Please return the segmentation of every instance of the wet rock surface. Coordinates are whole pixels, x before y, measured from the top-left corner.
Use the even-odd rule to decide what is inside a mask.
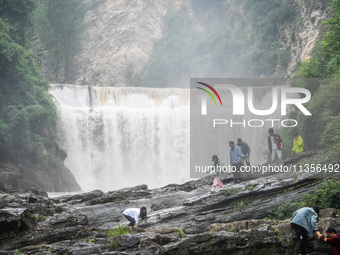
[[[258,178],[250,176],[239,184],[232,183],[232,179],[224,180],[226,189],[215,193],[209,192],[214,175],[180,185],[171,185],[161,188],[150,190],[144,185],[104,193],[99,190],[86,193],[49,198],[43,193],[29,191],[10,194],[1,193],[0,214],[0,254],[14,254],[17,249],[26,254],[223,254],[296,254],[298,244],[292,240],[289,221],[267,220],[278,206],[285,202],[298,200],[306,193],[313,193],[320,181],[316,175],[304,173],[280,174]],[[140,207],[144,204],[148,209],[148,221],[141,223],[138,229],[132,229],[130,233],[116,236],[111,234],[113,228],[120,226],[127,226],[127,222],[122,213],[124,209],[131,207]],[[321,218],[318,224],[322,232],[330,226],[340,227],[339,210],[327,209],[321,211]],[[310,254],[329,254],[330,247],[315,239],[309,242]]]
[[[27,165],[25,166],[18,163],[8,163],[0,162],[0,191],[7,192],[11,192],[14,190],[20,190],[25,189],[36,190],[36,189],[49,191],[50,192],[65,192],[80,191],[81,189],[71,172],[64,164],[62,160],[58,155],[51,164],[39,163],[39,165]]]

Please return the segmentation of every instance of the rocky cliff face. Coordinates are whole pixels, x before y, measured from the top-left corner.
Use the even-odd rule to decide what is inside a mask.
[[[130,86],[135,85],[141,74],[145,65],[152,55],[155,44],[162,38],[163,30],[163,17],[169,11],[178,10],[182,7],[186,8],[189,16],[193,14],[190,1],[177,1],[169,2],[164,0],[150,1],[120,1],[116,0],[110,1],[99,1],[85,0],[88,7],[85,20],[87,28],[88,39],[83,42],[84,47],[83,51],[75,60],[73,77],[69,82],[76,84],[83,84],[97,86]],[[308,58],[311,50],[320,39],[322,28],[322,23],[329,15],[328,0],[316,1],[295,0],[294,4],[297,14],[296,20],[292,23],[280,28],[281,33],[280,48],[285,54],[284,58],[288,58],[288,64],[286,70],[279,74],[284,76],[291,73],[294,68],[295,64]],[[222,5],[228,10],[224,13],[243,13],[242,7],[233,5],[229,0]],[[246,24],[247,29],[251,29],[251,24]],[[193,29],[200,29],[198,26]],[[193,21],[200,18],[196,17]]]
[[[1,194],[0,213],[0,254],[12,254],[17,249],[26,254],[195,254],[262,254],[297,254],[298,243],[293,240],[289,220],[281,221],[269,218],[278,205],[288,201],[295,201],[302,197],[304,193],[313,193],[319,182],[316,175],[308,173],[293,175],[289,174],[278,174],[270,176],[249,176],[240,184],[231,184],[232,178],[224,180],[227,190],[216,193],[209,192],[214,175],[198,180],[188,182],[182,185],[170,185],[150,191],[145,185],[104,193],[98,190],[86,193],[47,199],[46,194],[34,191],[18,194]],[[148,221],[140,224],[139,228],[122,235],[113,234],[112,227],[124,226],[128,223],[121,213],[126,208],[143,206],[148,208]],[[339,210],[328,209],[322,211],[318,225],[322,233],[330,226],[340,228]],[[327,255],[331,247],[318,240],[313,239],[309,243],[309,254]]]
[[[0,191],[8,191],[24,189],[36,189],[53,192],[63,192],[80,191],[81,189],[71,172],[67,169],[62,161],[58,159],[53,166],[48,164],[44,164],[25,166],[15,163],[0,163]]]
[[[76,60],[73,84],[84,84],[98,86],[130,86],[129,82],[133,76],[141,71],[152,52],[154,42],[161,38],[162,34],[162,18],[167,10],[167,1],[163,0],[151,1],[152,0],[140,1],[120,1],[116,0],[112,1],[97,1],[87,0],[88,9],[85,19],[89,39],[84,42],[84,47],[83,52]]]
[[[0,191],[9,192],[9,191],[25,189],[37,189],[52,192],[63,192],[80,191],[81,189],[71,172],[64,164],[63,160],[66,155],[64,151],[58,149],[58,150],[53,159],[47,160],[42,160],[37,164],[34,163],[23,165],[19,163],[8,163],[0,162]]]
[[[294,69],[294,67],[297,63],[307,59],[310,57],[310,53],[312,49],[321,39],[322,33],[325,28],[322,24],[322,22],[329,18],[330,12],[328,5],[330,1],[326,0],[318,1],[310,1],[296,0],[295,3],[298,11],[298,15],[297,22],[288,28],[284,29],[285,38],[281,39],[287,44],[291,44],[290,49],[290,62],[287,71],[289,75]]]

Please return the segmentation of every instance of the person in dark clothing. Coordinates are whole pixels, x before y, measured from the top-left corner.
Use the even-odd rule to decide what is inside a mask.
[[[331,227],[327,229],[326,232],[328,236],[327,238],[322,235],[319,233],[317,233],[317,235],[319,239],[324,241],[325,243],[330,244],[332,245],[331,254],[332,255],[340,255],[340,235],[337,235],[337,233],[335,229]]]
[[[297,240],[298,238],[299,240],[302,235],[302,239],[300,241],[300,253],[301,255],[305,255],[307,254],[306,247],[307,249],[308,236],[313,238],[314,233],[318,235],[318,233],[320,234],[318,230],[317,222],[318,220],[319,210],[319,206],[315,205],[312,208],[306,207],[300,209],[294,212],[294,213],[291,219],[291,226],[296,235]]]
[[[238,138],[237,141],[237,145],[241,148],[242,156],[241,165],[242,165],[246,164],[246,166],[250,166],[250,149],[249,145],[240,138]]]
[[[131,227],[135,226],[138,227],[139,219],[140,218],[145,221],[147,221],[147,213],[146,206],[145,208],[144,206],[139,209],[140,208],[129,208],[124,210],[123,213],[124,217],[130,222],[129,226]]]

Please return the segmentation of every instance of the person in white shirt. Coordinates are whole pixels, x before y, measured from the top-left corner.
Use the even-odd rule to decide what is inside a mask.
[[[128,220],[130,221],[130,222],[129,226],[133,227],[134,226],[138,227],[139,219],[139,217],[146,222],[147,220],[147,213],[146,206],[145,208],[144,206],[139,209],[140,208],[129,208],[124,210],[123,213],[124,217]]]

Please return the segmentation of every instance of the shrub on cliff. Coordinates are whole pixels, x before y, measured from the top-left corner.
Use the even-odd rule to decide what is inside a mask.
[[[303,207],[310,207],[318,203],[321,209],[329,208],[333,208],[340,209],[340,180],[329,179],[321,183],[320,188],[318,188],[314,194],[305,194],[304,200],[297,202],[288,202],[281,205],[275,210],[274,214],[279,220],[283,220],[291,217],[296,210]]]

